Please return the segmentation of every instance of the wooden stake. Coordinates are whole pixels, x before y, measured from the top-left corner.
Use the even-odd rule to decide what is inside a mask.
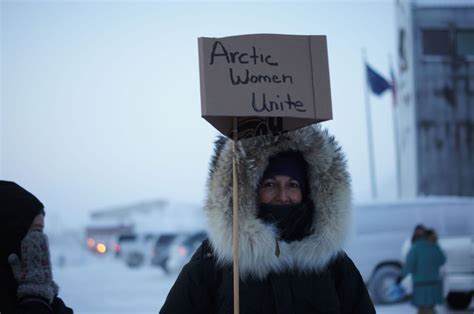
[[[233,117],[233,130],[234,128],[233,137],[233,281],[234,303],[234,314],[239,314],[240,310],[239,304],[239,236],[239,204],[238,181],[238,175],[236,161],[236,144],[238,140],[238,136],[237,117]]]

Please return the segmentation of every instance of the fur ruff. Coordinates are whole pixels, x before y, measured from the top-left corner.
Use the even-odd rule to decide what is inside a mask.
[[[239,254],[240,274],[242,279],[250,277],[263,279],[271,272],[281,272],[287,270],[295,270],[303,272],[320,272],[339,253],[349,229],[351,213],[351,196],[350,177],[347,171],[345,158],[340,148],[332,136],[318,126],[310,126],[297,130],[288,132],[278,136],[262,136],[240,140],[237,145],[236,159],[239,176]],[[277,231],[275,226],[264,224],[257,216],[257,188],[270,157],[280,152],[293,150],[301,152],[308,165],[307,173],[310,197],[314,204],[314,216],[310,235],[301,240],[288,243],[279,240],[280,255],[276,256]],[[216,142],[215,153],[211,161],[209,178],[207,184],[206,213],[210,243],[220,265],[232,265],[232,141],[221,136]]]

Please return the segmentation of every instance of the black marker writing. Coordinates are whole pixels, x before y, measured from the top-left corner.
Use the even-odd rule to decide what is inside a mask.
[[[257,53],[257,49],[252,45],[252,52],[248,53],[236,51],[228,51],[220,41],[215,41],[212,48],[211,56],[210,65],[214,64],[216,58],[220,57],[224,57],[227,63],[236,64],[236,63],[243,64],[247,64],[251,62],[255,65],[260,62],[272,66],[278,66],[278,62],[271,61],[272,55],[265,55],[261,53]]]
[[[287,99],[282,101],[280,100],[267,100],[265,93],[262,93],[261,103],[257,100],[254,92],[252,92],[252,107],[256,112],[260,112],[267,111],[265,112],[280,111],[290,111],[295,110],[299,112],[306,112],[306,109],[303,108],[304,106],[303,102],[299,101],[293,101],[288,93],[287,95]],[[279,95],[276,96],[279,98]]]
[[[251,74],[247,68],[244,76],[240,76],[239,74],[234,74],[233,68],[229,68],[229,72],[230,78],[232,85],[246,84],[253,83],[253,84],[260,83],[285,83],[289,82],[289,83],[293,84],[293,77],[289,75],[284,74],[280,75],[263,75],[259,74],[257,75]]]

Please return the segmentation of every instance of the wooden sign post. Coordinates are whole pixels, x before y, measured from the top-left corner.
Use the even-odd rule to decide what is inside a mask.
[[[233,136],[233,199],[233,283],[234,305],[234,314],[240,314],[239,282],[239,221],[238,216],[239,202],[238,179],[238,175],[236,161],[236,144],[238,140],[238,130],[237,117],[233,117],[233,125],[234,129]]]

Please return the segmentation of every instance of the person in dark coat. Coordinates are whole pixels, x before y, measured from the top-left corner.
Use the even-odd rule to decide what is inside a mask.
[[[442,280],[440,274],[440,268],[446,261],[446,256],[437,243],[437,236],[433,229],[426,229],[424,232],[424,237],[414,241],[408,253],[400,278],[407,276],[408,274],[412,274],[413,291],[411,299],[412,304],[418,308],[418,314],[435,314],[435,304],[443,304],[443,293]]]
[[[47,236],[43,233],[45,212],[43,204],[33,195],[14,182],[0,181],[0,314],[73,314],[72,310],[66,306],[58,296],[58,285],[53,281]]]
[[[239,228],[240,314],[354,313],[369,314],[376,313],[360,274],[353,262],[341,249],[350,224],[351,188],[344,155],[334,139],[317,126],[311,126],[277,136],[269,135],[240,140],[236,145],[239,180]],[[209,238],[201,245],[188,264],[184,266],[161,309],[160,314],[231,314],[233,307],[232,265],[232,141],[222,137],[216,142],[215,153],[211,162],[206,207]]]

